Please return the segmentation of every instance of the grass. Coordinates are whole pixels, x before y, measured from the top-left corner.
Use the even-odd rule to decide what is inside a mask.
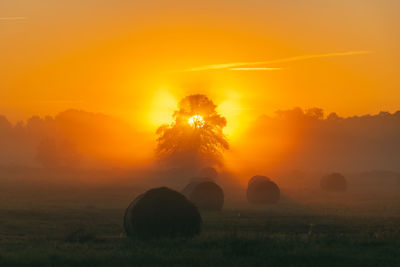
[[[0,266],[147,266],[207,266],[258,266],[400,266],[400,207],[399,190],[394,185],[392,191],[385,189],[381,194],[375,189],[368,193],[363,189],[356,192],[357,186],[343,194],[330,195],[317,191],[303,191],[296,187],[296,192],[284,196],[279,205],[267,207],[253,207],[247,204],[242,189],[235,191],[234,187],[226,189],[226,205],[221,213],[202,213],[204,224],[200,235],[192,239],[170,239],[147,241],[130,240],[126,238],[122,224],[124,210],[135,196],[146,191],[147,183],[124,186],[88,187],[64,184],[60,185],[51,184],[49,180],[41,184],[33,181],[29,183],[21,181],[28,175],[24,170],[20,175],[9,175],[0,183]]]
[[[230,208],[220,213],[209,213],[203,214],[204,225],[201,235],[193,239],[168,239],[143,242],[126,238],[122,226],[122,218],[124,210],[115,208],[101,209],[92,206],[79,208],[65,207],[50,207],[30,209],[0,209],[0,266],[400,266],[400,216],[385,216],[342,215],[313,212],[300,212],[284,206],[279,208]]]

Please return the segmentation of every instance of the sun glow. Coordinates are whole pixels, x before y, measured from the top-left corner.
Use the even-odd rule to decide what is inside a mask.
[[[189,125],[192,127],[196,128],[200,128],[204,126],[205,124],[205,122],[202,116],[200,115],[195,115],[191,117],[188,120]]]
[[[177,101],[175,97],[167,88],[162,88],[154,93],[153,98],[148,109],[148,121],[151,127],[158,127],[163,124],[168,124],[172,122],[172,119],[171,115],[177,107]]]

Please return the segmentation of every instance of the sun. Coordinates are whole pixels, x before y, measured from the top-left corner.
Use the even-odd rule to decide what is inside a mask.
[[[205,122],[202,116],[200,115],[194,115],[188,119],[188,122],[190,126],[196,128],[200,128],[204,126],[205,124]]]

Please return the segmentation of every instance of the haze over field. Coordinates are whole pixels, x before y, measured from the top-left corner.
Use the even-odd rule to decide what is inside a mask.
[[[334,113],[324,116],[323,110],[314,108],[304,111],[298,107],[292,110],[278,111],[272,116],[261,116],[255,119],[241,135],[241,139],[230,139],[230,148],[225,153],[226,165],[234,168],[269,168],[273,170],[280,169],[327,170],[334,168],[349,171],[356,171],[380,169],[399,171],[398,166],[400,155],[398,137],[400,133],[400,112],[392,113],[382,112],[378,114],[342,118]],[[0,144],[2,148],[0,152],[0,164],[5,165],[20,165],[44,167],[103,168],[123,167],[128,168],[143,164],[148,165],[155,162],[154,153],[156,146],[156,133],[148,135],[131,125],[117,118],[103,114],[71,109],[60,113],[54,117],[48,116],[44,118],[33,116],[25,122],[11,123],[5,116],[0,116]],[[242,167],[232,167],[229,163],[243,162]],[[37,156],[42,152],[42,158]]]
[[[212,165],[231,174],[242,184],[254,173],[327,172],[333,171],[360,172],[376,170],[398,172],[400,120],[399,61],[398,2],[393,0],[307,1],[206,1],[197,2],[152,0],[141,3],[129,1],[39,1],[17,0],[0,2],[0,49],[1,53],[0,78],[0,165],[4,167],[78,170],[171,170],[190,166]],[[194,95],[202,95],[208,99],[211,109],[185,110],[180,101]],[[202,143],[187,134],[199,121],[207,139]],[[160,159],[167,156],[173,164],[161,164]],[[202,153],[193,155],[194,147]]]

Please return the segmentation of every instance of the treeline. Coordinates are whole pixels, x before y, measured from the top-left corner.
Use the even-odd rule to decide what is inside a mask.
[[[54,117],[48,116],[44,118],[33,116],[25,122],[19,122],[13,126],[4,116],[0,116],[0,165],[9,165],[42,166],[48,168],[76,168],[102,166],[118,166],[124,163],[128,164],[137,159],[136,151],[140,151],[145,142],[145,135],[134,129],[128,124],[116,118],[102,114],[70,109],[60,113]]]
[[[246,136],[248,141],[242,148],[264,162],[266,166],[271,167],[307,170],[339,170],[358,171],[380,169],[400,171],[400,110],[394,113],[384,112],[374,115],[357,116],[344,118],[334,113],[325,116],[322,109],[315,108],[307,110],[296,109],[276,111],[275,116],[261,116],[252,126]]]
[[[380,169],[400,171],[400,110],[394,113],[382,112],[376,115],[357,116],[344,118],[332,113],[325,117],[323,110],[315,108],[307,110],[295,109],[277,111],[274,116],[260,116],[239,140],[232,141],[232,150],[236,163],[260,171],[264,169],[289,170],[364,171]],[[131,166],[143,159],[147,152],[147,158],[154,156],[155,140],[156,136],[136,129],[127,123],[110,116],[78,110],[67,110],[55,116],[42,118],[34,116],[24,122],[12,124],[4,116],[0,116],[0,165],[37,166],[48,168],[82,168]]]

